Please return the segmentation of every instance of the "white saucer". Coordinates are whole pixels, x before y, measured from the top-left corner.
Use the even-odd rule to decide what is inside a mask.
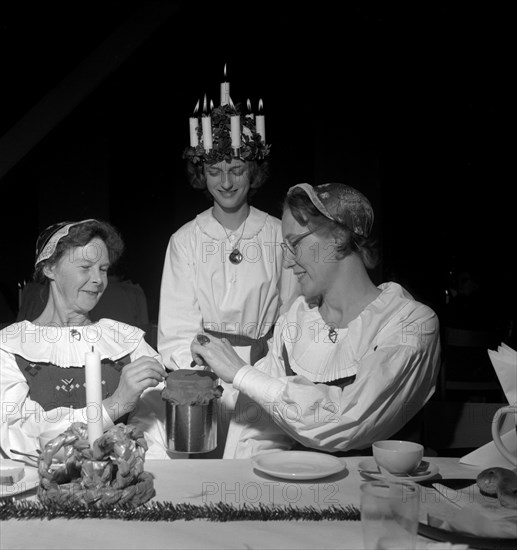
[[[423,460],[418,469],[410,475],[402,474],[390,474],[394,477],[411,481],[422,481],[430,478],[436,475],[439,471],[438,467],[434,464]],[[380,471],[373,457],[362,461],[358,465],[359,471],[362,476],[374,479],[385,480],[389,478]]]
[[[305,480],[323,478],[341,471],[346,467],[345,461],[329,454],[307,451],[280,451],[259,455],[252,458],[253,467],[258,470],[272,476],[287,479]]]
[[[25,465],[24,474],[23,478],[17,482],[12,484],[0,484],[0,498],[6,498],[31,490],[38,486],[39,482],[39,476],[37,468]]]

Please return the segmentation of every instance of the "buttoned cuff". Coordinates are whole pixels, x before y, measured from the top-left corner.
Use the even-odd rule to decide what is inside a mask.
[[[263,404],[272,402],[283,389],[286,384],[280,379],[274,378],[268,374],[264,373],[250,365],[244,365],[237,373],[234,378],[233,387],[250,397],[257,402]]]

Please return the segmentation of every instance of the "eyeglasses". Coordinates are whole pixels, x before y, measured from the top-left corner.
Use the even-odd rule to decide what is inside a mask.
[[[284,259],[290,256],[296,258],[297,254],[296,248],[301,241],[306,237],[315,232],[318,229],[316,228],[296,236],[291,242],[287,241],[284,241],[280,243],[282,250]]]

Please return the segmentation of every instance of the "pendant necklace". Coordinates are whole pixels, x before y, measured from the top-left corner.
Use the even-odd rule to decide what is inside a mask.
[[[235,244],[232,251],[229,256],[229,259],[232,264],[236,265],[240,264],[243,259],[243,256],[238,247],[243,236],[247,219],[247,217],[244,223],[243,228],[241,235]],[[230,236],[227,231],[225,227],[223,225],[223,228],[231,245]]]
[[[336,330],[333,326],[330,326],[328,330],[328,336],[330,340],[332,343],[336,343],[338,334]]]
[[[329,339],[332,343],[336,343],[338,335],[335,324],[333,323],[329,323],[325,322],[322,315],[322,318],[324,322],[324,328],[329,331],[328,332],[328,337]],[[320,310],[320,314],[321,316],[321,312]]]

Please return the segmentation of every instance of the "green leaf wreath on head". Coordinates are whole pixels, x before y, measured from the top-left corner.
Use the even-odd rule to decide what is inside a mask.
[[[197,126],[198,145],[195,147],[189,146],[184,150],[183,158],[190,160],[193,164],[202,163],[215,164],[222,161],[231,162],[232,159],[237,158],[246,161],[260,160],[264,159],[269,155],[271,146],[264,143],[256,129],[254,121],[249,117],[241,115],[240,102],[233,107],[228,104],[216,107],[210,113],[212,128],[212,135],[213,147],[208,152],[204,148],[202,142],[202,124]],[[240,115],[241,130],[241,144],[238,156],[235,156],[235,151],[232,147],[231,134],[231,115]],[[248,129],[250,133],[244,133],[244,128]]]

